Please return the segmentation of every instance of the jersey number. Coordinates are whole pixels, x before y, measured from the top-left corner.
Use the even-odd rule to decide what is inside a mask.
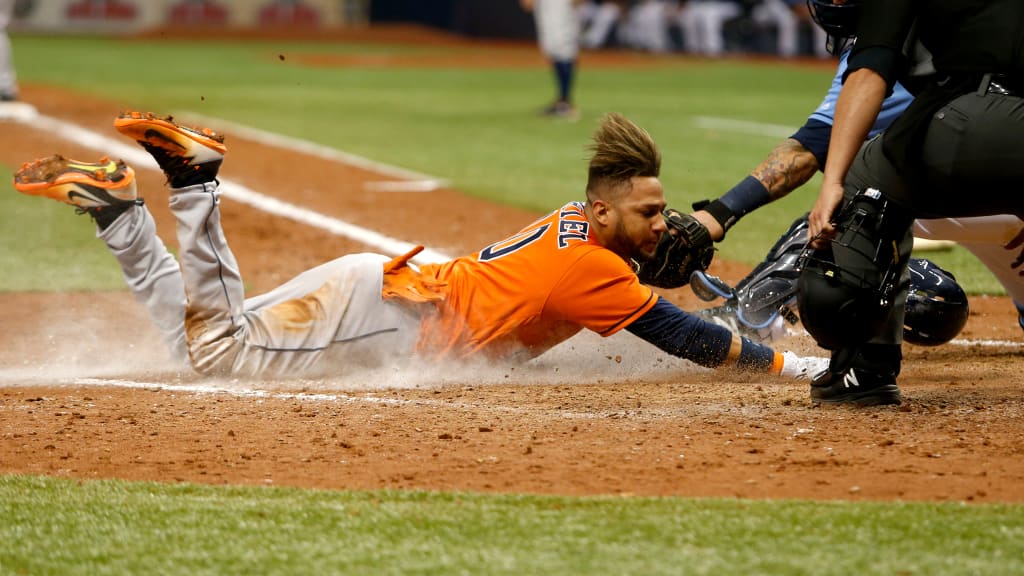
[[[486,247],[479,253],[479,261],[484,262],[494,260],[515,252],[527,246],[542,237],[552,224],[548,223],[537,228],[525,231]]]

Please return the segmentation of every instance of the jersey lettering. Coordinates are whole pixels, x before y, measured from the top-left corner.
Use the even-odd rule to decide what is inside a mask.
[[[568,244],[570,240],[586,241],[588,237],[589,227],[589,223],[584,221],[560,219],[559,224],[558,244],[559,248],[565,248]]]
[[[584,205],[579,202],[573,202],[563,207],[559,214],[559,224],[558,245],[559,249],[567,247],[570,240],[586,241],[589,234],[589,222],[585,220],[584,211]]]

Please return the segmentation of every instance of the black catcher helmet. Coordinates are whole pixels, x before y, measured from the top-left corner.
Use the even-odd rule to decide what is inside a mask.
[[[948,342],[958,335],[966,323],[969,315],[969,308],[967,296],[953,275],[926,259],[909,259],[910,282],[906,303],[903,334],[906,341],[917,345],[934,346]]]
[[[829,36],[828,50],[833,54],[840,53],[848,40],[855,36],[861,10],[861,0],[848,0],[839,4],[835,4],[830,0],[806,0],[808,9],[812,18]]]

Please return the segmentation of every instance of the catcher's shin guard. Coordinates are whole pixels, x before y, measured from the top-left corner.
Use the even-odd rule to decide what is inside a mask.
[[[737,300],[737,313],[741,321],[751,326],[762,327],[768,326],[780,315],[790,324],[796,324],[797,318],[791,309],[796,293],[799,274],[798,261],[808,241],[808,214],[797,219],[769,251],[764,261],[738,283],[735,291]]]
[[[741,333],[759,341],[772,341],[786,336],[786,325],[795,325],[798,321],[797,315],[792,310],[795,298],[799,273],[797,262],[807,242],[807,214],[796,220],[769,251],[763,261],[733,289],[720,279],[702,272],[694,272],[691,278],[691,288],[698,297],[706,301],[723,298],[727,301],[725,305],[709,310],[707,314],[715,323],[726,325],[720,320],[732,316],[736,318],[729,325],[740,329]]]
[[[690,285],[691,289],[697,297],[704,301],[711,302],[719,298],[723,298],[730,301],[736,297],[735,290],[723,280],[717,276],[711,275],[702,270],[695,270],[690,277]]]

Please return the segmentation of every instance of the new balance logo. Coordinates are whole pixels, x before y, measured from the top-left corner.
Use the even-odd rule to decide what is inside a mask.
[[[844,387],[847,388],[855,387],[859,387],[859,383],[855,374],[852,369],[846,373],[843,379]]]

